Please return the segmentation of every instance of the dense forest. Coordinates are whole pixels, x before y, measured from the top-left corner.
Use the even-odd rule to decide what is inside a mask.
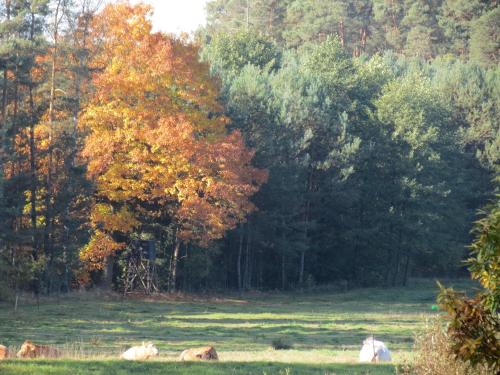
[[[175,36],[152,32],[150,7],[119,2],[104,6],[99,0],[1,0],[0,47],[1,90],[0,137],[0,300],[22,291],[47,294],[100,285],[123,291],[131,254],[140,239],[155,247],[155,278],[159,290],[181,291],[290,289],[333,284],[341,286],[405,285],[411,276],[460,276],[478,210],[497,198],[500,149],[500,10],[496,1],[464,0],[216,0],[207,3],[207,24],[192,36]]]

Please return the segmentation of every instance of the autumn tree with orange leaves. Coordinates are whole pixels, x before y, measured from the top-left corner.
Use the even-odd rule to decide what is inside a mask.
[[[172,260],[169,289],[175,290],[177,263],[181,243],[208,246],[210,241],[222,238],[227,230],[234,229],[255,208],[249,199],[267,179],[266,171],[255,169],[251,164],[253,152],[245,147],[241,134],[227,131],[228,118],[221,114],[223,109],[217,100],[218,85],[209,75],[208,66],[198,61],[198,47],[186,40],[152,32],[149,17],[151,10],[148,6],[121,3],[105,7],[93,25],[93,42],[97,52],[93,62],[98,73],[94,76],[95,93],[80,117],[81,126],[88,132],[83,153],[88,160],[88,175],[95,183],[96,189],[91,221],[94,235],[81,252],[81,258],[90,269],[103,269],[116,253],[125,248],[130,236],[156,224],[168,225],[172,231]]]

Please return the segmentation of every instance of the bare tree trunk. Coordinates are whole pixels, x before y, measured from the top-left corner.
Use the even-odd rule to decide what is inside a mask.
[[[51,200],[52,196],[52,174],[53,152],[53,131],[54,113],[55,91],[55,77],[57,60],[58,46],[58,30],[60,19],[60,15],[59,17],[62,0],[58,0],[55,10],[53,28],[54,26],[53,35],[53,49],[51,66],[50,90],[48,120],[49,121],[48,144],[47,179],[46,180],[47,188],[45,201],[46,211],[45,229],[44,238],[44,248],[47,255],[50,253],[50,242],[52,218]]]
[[[304,275],[305,257],[305,251],[302,251],[300,255],[300,261],[299,284],[301,287],[304,283]]]
[[[403,286],[407,286],[408,279],[409,275],[410,256],[409,253],[406,257],[406,259],[404,271],[403,282]]]
[[[275,4],[273,3],[269,5],[268,23],[268,35],[271,36],[272,34],[273,27],[274,13],[274,8]]]
[[[281,269],[281,289],[284,290],[285,290],[286,284],[286,261],[285,252],[286,251],[282,250]]]
[[[394,250],[394,249],[391,242],[389,247],[388,256],[386,265],[385,276],[385,286],[389,286],[390,273],[391,269],[392,261]],[[392,221],[389,229],[389,233],[392,238],[393,232],[393,226]]]
[[[2,99],[2,114],[1,112],[2,118],[2,127],[6,126],[5,125],[6,116],[7,100],[7,90],[8,82],[7,67],[4,68],[3,78]]]
[[[13,122],[15,128],[17,124],[18,103],[19,98],[18,98],[19,78],[18,80],[19,73],[18,68],[18,58],[19,56],[16,52],[16,57],[15,72],[14,77],[15,75],[14,82],[14,95],[13,116]]]
[[[308,230],[310,218],[311,202],[309,197],[306,197],[306,202],[304,216],[304,228],[305,240],[308,241]],[[305,257],[306,250],[302,250],[300,256],[299,275],[299,279],[298,281],[300,286],[302,286],[304,282]],[[309,173],[308,179],[306,187],[306,194],[312,193],[313,187],[313,169]]]
[[[396,14],[394,12],[394,6],[395,8],[394,0],[391,0],[391,7],[392,5],[391,11],[391,15],[390,15],[392,23],[392,28],[395,33],[399,35],[400,33],[399,26],[396,18]],[[402,50],[403,46],[396,46],[401,48],[398,49],[398,52],[402,52]]]
[[[81,11],[78,18],[83,22],[81,33],[81,41],[78,45],[78,37],[77,39],[78,29],[74,30],[75,35],[74,39],[75,43],[75,48],[78,52],[86,51],[88,42],[90,23],[94,14],[102,2],[101,0],[97,0],[95,3],[91,0],[83,0]],[[84,57],[76,55],[79,71],[75,73],[75,95],[76,103],[73,110],[73,122],[74,126],[73,131],[73,136],[76,138],[78,123],[78,115],[80,111],[82,98],[81,88],[82,82],[82,72],[87,64],[88,62],[88,55],[85,53]]]
[[[37,228],[37,201],[36,197],[37,185],[36,160],[35,129],[35,112],[33,94],[33,88],[32,75],[30,71],[29,78],[29,96],[30,114],[29,139],[30,163],[30,212],[32,232],[32,245],[33,247],[32,252],[34,260],[38,259],[38,249],[39,251]],[[34,29],[35,17],[34,13],[31,13],[30,40],[34,41]]]
[[[7,98],[8,94],[7,90],[8,86],[8,76],[7,72],[8,70],[7,65],[4,69],[3,76],[2,100],[2,113],[1,111],[2,119],[2,126],[3,128],[6,118]],[[5,3],[6,11],[6,21],[10,21],[11,0],[6,0],[6,5]]]
[[[341,18],[339,28],[339,34],[340,42],[342,47],[345,47],[345,31],[344,20],[345,19]]]
[[[47,165],[46,190],[45,205],[46,211],[45,216],[44,239],[44,251],[49,260],[46,267],[47,267],[46,271],[47,275],[50,275],[50,266],[52,263],[52,242],[53,228],[52,205],[53,188],[52,186],[53,152],[53,131],[55,95],[55,80],[57,60],[59,31],[58,29],[61,18],[63,0],[58,0],[54,16],[53,33],[53,49],[51,66],[50,90],[48,120],[49,121],[48,142],[48,158]]]
[[[107,256],[105,259],[105,263],[103,271],[103,277],[101,287],[106,290],[111,290],[112,286],[113,276],[113,260],[114,262],[113,256]]]
[[[246,28],[247,32],[249,30],[250,18],[250,0],[246,0],[246,11],[245,9],[246,17]]]
[[[178,265],[178,261],[180,249],[180,241],[176,233],[175,239],[173,255],[172,254],[171,273],[169,283],[169,292],[175,292],[176,290],[177,272]]]
[[[237,276],[238,290],[241,291],[242,289],[242,279],[241,266],[241,262],[243,246],[243,230],[241,225],[240,227],[240,233],[239,244],[237,260]]]
[[[367,27],[363,25],[361,37],[362,51],[364,52],[366,51],[367,37],[368,33],[367,31]]]
[[[244,282],[244,289],[248,290],[249,288],[250,290],[250,261],[251,263],[250,255],[251,237],[250,226],[247,222],[247,237],[246,248],[245,261]]]
[[[252,249],[252,243],[251,239],[252,239],[250,231],[249,230],[248,239],[249,243],[248,244],[249,249],[248,254],[248,260],[249,258],[248,267],[247,288],[247,289],[251,289],[252,287],[252,280],[254,260],[254,253]]]
[[[352,268],[353,272],[353,279],[357,281],[359,275],[358,270],[358,265],[360,261],[361,261],[359,257],[360,243],[359,235],[357,233],[354,239],[353,264]],[[364,202],[361,197],[358,215],[359,225],[358,223],[359,228],[363,228],[364,226]]]
[[[402,242],[402,230],[400,227],[398,235],[398,245],[396,250],[395,269],[392,280],[392,286],[396,286],[397,278],[399,273],[400,263],[401,248]]]

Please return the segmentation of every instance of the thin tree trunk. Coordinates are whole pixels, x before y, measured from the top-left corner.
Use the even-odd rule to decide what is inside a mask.
[[[397,278],[399,273],[400,263],[401,248],[402,242],[402,230],[400,227],[398,235],[398,243],[396,251],[395,268],[395,269],[392,280],[392,286],[396,286]]]
[[[29,139],[30,161],[30,212],[32,232],[32,251],[33,257],[36,261],[38,258],[38,250],[37,217],[37,201],[36,197],[37,185],[36,160],[35,129],[35,112],[33,94],[33,88],[32,75],[30,71],[29,78],[29,96],[30,114]],[[30,40],[34,41],[34,29],[35,17],[34,13],[31,13]]]
[[[87,54],[84,54],[85,58],[77,55],[79,71],[75,75],[75,97],[76,101],[73,112],[73,136],[76,144],[76,136],[78,125],[78,116],[80,111],[82,98],[81,88],[82,82],[82,73],[88,62]],[[89,33],[90,21],[95,10],[91,10],[90,1],[83,1],[80,17],[84,23],[81,39],[81,46],[78,45],[76,35],[75,38],[75,47],[77,51],[86,51]],[[73,159],[71,163],[75,163]]]
[[[410,256],[409,253],[406,257],[406,259],[404,271],[403,282],[403,286],[407,286],[408,279],[409,275]]]
[[[7,97],[7,86],[8,80],[7,67],[4,68],[3,79],[2,98],[2,111],[1,116],[2,114],[2,127],[6,126],[5,125],[6,117]]]
[[[367,37],[368,33],[367,31],[367,27],[365,26],[363,26],[362,31],[361,39],[362,49],[364,53],[366,51]]]
[[[398,27],[395,14],[394,12],[394,8],[395,4],[394,5],[394,0],[391,0],[391,7],[392,5],[391,12],[391,18],[393,26],[393,29],[397,30],[398,28]]]
[[[250,0],[247,0],[246,3],[246,28],[247,32],[249,30],[250,18]]]
[[[50,90],[48,120],[49,120],[48,145],[48,153],[46,186],[46,199],[45,197],[46,214],[44,240],[44,247],[46,255],[50,256],[51,251],[50,246],[50,242],[52,218],[51,200],[52,196],[52,180],[53,146],[53,132],[54,112],[55,90],[55,77],[57,60],[58,44],[58,28],[60,19],[59,14],[62,0],[58,0],[54,16],[53,33],[54,44],[53,49],[51,66]]]
[[[394,249],[392,245],[392,240],[389,246],[388,256],[387,260],[385,275],[385,282],[386,286],[389,286],[390,282],[390,274],[392,262],[393,257]],[[390,227],[388,232],[391,236],[392,238],[393,232],[393,225],[391,221]]]
[[[7,90],[8,86],[8,72],[7,65],[4,69],[3,76],[2,100],[2,127],[4,126],[6,118],[7,98],[8,94]],[[7,22],[10,21],[11,0],[6,0],[6,18]]]
[[[269,8],[268,23],[268,35],[271,36],[272,34],[273,27],[274,13],[274,9],[275,3],[271,4]]]
[[[169,286],[169,292],[172,292],[171,293],[176,291],[177,272],[178,266],[178,262],[180,247],[180,241],[177,236],[177,234],[176,233],[175,240],[174,249],[172,257],[171,272]]]
[[[238,290],[241,291],[242,289],[242,281],[241,266],[241,262],[243,246],[243,230],[241,225],[240,227],[240,233],[239,244],[237,260],[237,276]]]
[[[244,289],[248,290],[250,287],[250,273],[249,275],[250,267],[250,252],[251,236],[250,227],[248,223],[247,224],[247,237],[246,248],[245,261],[244,282]]]
[[[54,43],[52,56],[51,67],[50,89],[49,106],[48,119],[49,123],[48,142],[48,159],[47,164],[46,191],[45,204],[46,212],[45,217],[44,240],[44,251],[49,260],[47,264],[47,268],[50,267],[53,255],[52,242],[53,230],[52,203],[53,189],[52,185],[53,143],[54,110],[55,98],[55,81],[58,47],[58,31],[59,23],[62,17],[60,17],[60,10],[63,0],[58,0],[54,16],[53,44]],[[47,269],[47,274],[50,275],[50,269]]]
[[[283,248],[282,252],[281,267],[281,289],[284,290],[285,290],[286,284],[286,262],[285,251]]]
[[[310,197],[306,197],[306,202],[304,216],[304,233],[305,239],[308,243],[308,233],[310,217],[311,202],[309,198]],[[302,250],[300,255],[299,276],[299,281],[298,279],[299,286],[302,286],[304,282],[305,257],[306,250]],[[306,194],[311,193],[313,188],[313,169],[309,173],[306,189]]]
[[[247,285],[247,289],[252,289],[252,279],[254,264],[254,254],[252,246],[251,235],[250,231],[248,239],[249,243],[248,245],[249,249],[248,254],[249,258],[248,271]]]
[[[342,17],[340,21],[339,32],[340,42],[342,47],[345,47],[345,33],[344,20]]]
[[[190,291],[190,272],[184,266],[184,269],[182,281],[182,290],[186,291]],[[188,246],[185,246],[185,253],[183,257],[184,261],[184,265],[187,265],[188,253]]]
[[[13,124],[14,128],[16,127],[17,123],[18,101],[18,88],[19,84],[18,77],[19,73],[18,68],[18,60],[19,56],[16,52],[15,76],[14,81],[14,95],[13,116]]]
[[[303,286],[304,282],[304,275],[305,257],[305,251],[301,251],[300,258],[299,283],[300,286]]]
[[[113,274],[113,265],[114,261],[113,256],[107,256],[105,259],[105,263],[103,271],[103,277],[101,287],[106,290],[111,290],[112,288]]]

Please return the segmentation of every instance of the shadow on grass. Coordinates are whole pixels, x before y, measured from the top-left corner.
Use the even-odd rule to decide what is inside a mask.
[[[267,362],[249,362],[199,363],[161,362],[135,363],[120,361],[82,361],[44,360],[26,361],[7,361],[0,363],[0,374],[5,375],[88,375],[116,375],[141,374],[158,375],[162,374],[177,375],[195,374],[212,375],[224,374],[241,375],[245,374],[275,375],[323,375],[327,374],[344,375],[384,375],[395,374],[394,366],[387,364],[370,365],[344,364],[313,365],[305,364],[287,364]]]
[[[70,319],[65,322],[48,322],[32,326],[26,325],[11,331],[4,327],[2,334],[4,340],[11,338],[19,340],[30,339],[55,344],[64,344],[69,340],[87,342],[100,337],[100,342],[115,348],[124,347],[131,343],[141,341],[155,341],[161,349],[172,349],[179,350],[184,347],[209,343],[221,349],[257,347],[266,348],[276,336],[286,336],[298,348],[327,348],[333,350],[348,347],[358,348],[368,335],[374,333],[388,342],[398,343],[398,346],[405,347],[411,345],[412,326],[400,325],[396,327],[389,322],[385,324],[355,319],[343,325],[338,325],[333,321],[319,327],[289,320],[288,324],[278,323],[271,319],[256,322],[244,321],[237,323],[232,319],[219,319],[217,324],[209,319],[205,321],[200,319],[197,324],[188,320],[181,326],[177,326],[174,320],[170,325],[159,325],[153,321],[135,325],[127,322],[91,322],[74,324]]]
[[[14,316],[11,304],[0,303],[0,337],[3,345],[18,346],[26,339],[48,344],[63,345],[77,343],[85,350],[116,354],[129,345],[151,340],[162,350],[178,351],[189,346],[212,344],[219,350],[266,350],[275,337],[284,337],[298,349],[332,350],[359,349],[364,338],[372,333],[389,344],[391,350],[410,350],[414,335],[424,324],[424,315],[436,314],[430,310],[435,297],[436,287],[434,281],[428,281],[413,288],[363,289],[341,293],[336,292],[249,295],[236,302],[224,302],[207,299],[202,301],[122,299],[108,296],[92,298],[86,295],[74,295],[57,300],[42,300],[39,306],[35,304],[20,304],[18,313]]]

